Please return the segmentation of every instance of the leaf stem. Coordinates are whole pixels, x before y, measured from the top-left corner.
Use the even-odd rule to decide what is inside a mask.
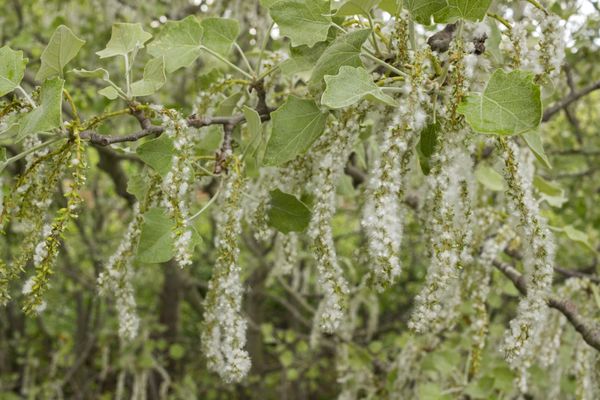
[[[270,74],[279,69],[280,65],[281,64],[277,64],[273,66],[259,75],[256,80],[259,81]]]
[[[540,10],[546,15],[548,15],[549,14],[547,10],[536,0],[525,0],[529,3]]]
[[[402,71],[382,60],[367,52],[362,53],[362,54],[376,63],[393,72],[399,75],[406,77],[408,77],[408,74]]]
[[[505,19],[499,15],[494,13],[487,13],[486,15],[491,18],[496,20],[502,24],[504,26],[510,31],[512,30],[512,28],[509,22]]]
[[[250,73],[255,76],[257,74],[256,73],[251,65],[244,52],[241,48],[237,43],[238,42],[234,42],[234,46],[241,56],[241,57]]]
[[[257,62],[256,67],[256,71],[260,72],[261,64],[269,37],[273,27],[274,27],[275,23],[276,22],[272,21],[263,39],[263,40]]]
[[[63,137],[56,137],[54,138],[42,143],[25,150],[22,152],[14,156],[7,159],[1,164],[2,168],[11,163],[19,160],[31,153],[64,139]]]
[[[66,89],[63,89],[63,93],[65,96],[71,108],[74,115],[75,121],[77,125],[80,125],[80,119],[77,108],[75,104],[73,99],[70,94]]]
[[[131,108],[121,109],[116,111],[105,113],[95,116],[87,121],[84,122],[81,128],[82,131],[89,129],[93,127],[103,121],[110,118],[131,113]]]
[[[221,187],[219,187],[215,193],[209,200],[205,206],[203,207],[197,212],[193,215],[188,218],[187,221],[192,221],[202,214],[205,210],[209,208],[212,203],[217,199],[220,193]]]
[[[131,87],[130,70],[129,59],[128,54],[124,54],[125,65],[126,85],[126,96],[129,100],[131,92],[130,85]]]
[[[249,79],[252,80],[254,79],[254,76],[240,68],[234,64],[226,58],[221,55],[213,50],[201,44],[200,49],[204,50],[216,58],[223,62],[243,75]]]
[[[375,28],[372,17],[369,12],[366,14],[368,18],[370,29],[371,27],[371,35],[376,55],[377,54],[381,54],[379,47],[377,43],[377,39],[375,33]]]
[[[33,108],[37,108],[37,106],[36,104],[26,91],[24,89],[22,86],[18,85],[17,88],[30,104]]]

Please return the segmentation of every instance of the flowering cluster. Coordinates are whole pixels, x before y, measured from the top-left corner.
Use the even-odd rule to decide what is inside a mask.
[[[241,279],[241,269],[238,263],[239,250],[238,239],[241,233],[241,222],[243,215],[241,200],[244,184],[240,162],[232,157],[228,175],[224,177],[223,187],[220,200],[221,206],[217,219],[217,230],[215,240],[217,256],[216,262],[205,300],[204,329],[202,333],[202,347],[208,361],[208,368],[215,371],[227,382],[238,382],[246,376],[251,366],[251,362],[247,352],[244,348],[246,341],[246,331],[247,323],[241,314],[243,291]]]
[[[252,198],[248,198],[243,205],[245,209],[249,226],[252,226],[255,239],[260,242],[266,243],[272,238],[274,230],[268,224],[267,215],[269,208],[270,191],[277,187],[277,183],[281,175],[278,170],[271,168],[261,168],[259,172],[259,177],[248,184],[249,188],[249,192],[253,193]]]
[[[375,160],[373,168],[370,173],[367,198],[363,211],[362,224],[367,234],[368,248],[372,263],[373,283],[377,290],[382,290],[397,279],[401,270],[399,256],[403,227],[401,203],[402,199],[404,178],[409,168],[409,164],[413,151],[413,144],[418,133],[424,126],[428,116],[422,106],[428,97],[422,88],[421,69],[416,66],[411,81],[406,83],[405,90],[406,98],[396,112],[392,121],[384,133],[380,157]]]
[[[331,221],[335,212],[336,184],[341,174],[357,137],[359,129],[358,117],[360,113],[355,109],[349,109],[341,114],[338,119],[332,119],[328,121],[328,127],[324,135],[320,137],[313,147],[315,163],[312,184],[315,194],[314,205],[308,233],[312,240],[320,284],[324,297],[315,316],[315,321],[320,329],[326,332],[333,332],[338,329],[347,309],[348,284],[343,276],[341,268],[338,263],[332,232]]]
[[[126,233],[115,253],[110,257],[105,267],[105,271],[101,272],[98,277],[98,285],[100,294],[107,296],[114,295],[118,314],[119,328],[119,337],[126,342],[132,340],[137,336],[140,322],[136,309],[136,303],[134,291],[131,280],[133,274],[131,269],[133,256],[141,234],[141,226],[143,222],[143,216],[140,210],[139,203],[135,203],[133,210],[133,216],[131,221],[128,226]]]
[[[473,334],[472,352],[470,370],[470,376],[474,376],[480,365],[482,353],[485,345],[485,341],[488,331],[488,315],[486,307],[486,302],[489,294],[491,275],[493,268],[493,263],[496,258],[507,246],[514,233],[508,225],[503,225],[498,230],[496,235],[485,240],[482,246],[481,253],[477,260],[473,273],[469,276],[470,280],[469,285],[471,289],[470,297],[472,300],[475,313],[471,326]]]
[[[35,274],[30,292],[26,298],[23,309],[27,313],[34,313],[44,308],[43,303],[43,295],[47,288],[49,279],[60,248],[60,240],[68,224],[72,219],[77,218],[77,209],[82,200],[79,193],[86,180],[85,173],[86,165],[84,151],[78,132],[74,130],[73,139],[69,142],[65,153],[70,161],[69,166],[71,172],[72,180],[64,195],[67,200],[66,207],[60,209],[51,224],[44,226],[41,235],[43,239],[35,246],[34,257]]]
[[[165,129],[164,133],[173,141],[175,152],[172,157],[170,170],[163,179],[162,187],[165,195],[164,203],[170,213],[175,225],[172,234],[174,242],[175,259],[181,268],[191,264],[193,247],[191,222],[189,218],[188,195],[192,173],[191,161],[193,140],[187,121],[178,113],[173,110],[163,110],[162,115]]]
[[[600,394],[600,358],[595,350],[584,342],[583,340],[578,340],[575,350],[575,358],[574,369],[576,381],[576,398],[583,400],[594,400],[599,398]]]
[[[555,77],[559,74],[565,56],[564,45],[564,28],[560,17],[541,10],[530,5],[526,5],[524,9],[524,18],[520,21],[514,22],[511,28],[506,31],[508,42],[501,42],[501,48],[512,52],[512,67],[530,70],[537,75],[537,79],[542,82]],[[541,34],[538,44],[533,48],[528,48],[527,40],[529,27],[532,23],[538,26]]]
[[[539,61],[543,69],[542,75],[551,79],[555,77],[559,74],[565,57],[564,40],[564,29],[561,24],[562,20],[557,16],[553,14],[551,15],[541,15],[539,19],[542,33],[542,36],[538,46],[539,48]],[[538,15],[542,12],[538,10]]]
[[[435,157],[435,166],[430,175],[428,185],[431,195],[428,203],[433,207],[430,211],[431,263],[428,269],[425,285],[415,299],[415,307],[408,326],[416,332],[434,331],[441,328],[453,320],[455,313],[454,307],[460,300],[460,289],[458,277],[464,262],[468,261],[468,252],[464,249],[468,245],[469,229],[470,207],[464,207],[465,202],[468,202],[468,194],[463,190],[469,187],[461,182],[472,179],[472,162],[463,143],[466,131],[452,132]]]
[[[554,257],[554,245],[545,222],[539,214],[539,207],[533,196],[532,179],[531,174],[524,171],[523,164],[518,162],[520,151],[517,145],[502,138],[499,142],[504,151],[505,169],[505,178],[509,188],[508,193],[515,212],[521,218],[519,227],[527,244],[523,249],[528,291],[527,296],[521,299],[519,304],[516,318],[510,322],[510,328],[505,339],[504,348],[507,360],[515,369],[528,368],[534,356],[535,346],[547,321],[548,310],[545,302],[545,298],[551,289]]]
[[[274,269],[278,274],[287,275],[291,273],[298,260],[298,253],[299,239],[298,234],[294,232],[291,232],[285,235],[278,234],[275,250],[276,254],[276,260]]]

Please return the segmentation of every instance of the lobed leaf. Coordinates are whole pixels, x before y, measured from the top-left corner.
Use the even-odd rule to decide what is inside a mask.
[[[398,106],[397,102],[390,96],[385,94],[373,81],[371,75],[362,67],[341,66],[337,75],[327,75],[324,77],[326,84],[326,89],[323,94],[321,99],[321,103],[329,108],[336,109],[346,107],[356,103],[365,98],[369,100],[380,102],[393,107]]]
[[[160,33],[148,46],[148,53],[155,57],[164,57],[167,72],[170,73],[182,68],[190,65],[199,57],[202,38],[204,29],[198,20],[195,16],[189,16],[179,21],[168,21],[165,25]]]
[[[64,66],[74,58],[85,43],[85,40],[78,38],[67,26],[60,25],[53,34],[48,44],[42,53],[41,58],[41,65],[36,75],[35,79],[41,81],[54,76],[58,76],[62,77]]]
[[[27,63],[27,59],[23,57],[23,52],[12,50],[9,46],[0,47],[0,96],[4,96],[6,94],[11,92],[18,87],[24,76],[25,68]]]
[[[137,49],[143,48],[145,43],[153,36],[149,33],[144,31],[140,23],[115,23],[112,27],[111,37],[106,46],[106,48],[96,53],[100,58],[108,58],[118,56],[125,56]]]
[[[331,25],[330,6],[330,0],[279,0],[269,5],[270,14],[273,19],[278,25],[282,34],[290,38],[293,46],[307,45],[311,47],[316,43],[327,39],[328,31]]]

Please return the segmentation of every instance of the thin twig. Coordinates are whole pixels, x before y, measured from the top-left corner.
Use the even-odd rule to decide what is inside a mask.
[[[581,336],[585,342],[600,352],[600,326],[590,321],[588,321],[578,313],[576,304],[569,300],[563,299],[550,295],[546,300],[549,307],[556,309],[563,314],[574,328]],[[492,264],[508,278],[509,278],[522,295],[527,295],[527,286],[525,277],[516,270],[512,265],[496,260]]]

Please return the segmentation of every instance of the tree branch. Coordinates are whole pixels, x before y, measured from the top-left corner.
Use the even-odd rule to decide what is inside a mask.
[[[132,114],[139,120],[142,130],[127,135],[119,136],[107,136],[99,134],[93,130],[85,130],[80,133],[81,139],[100,146],[106,146],[118,143],[136,141],[148,136],[156,135],[157,136],[163,133],[164,127],[152,124],[149,118],[139,111],[136,111]],[[229,125],[234,127],[238,124],[245,122],[245,116],[242,114],[227,117],[219,116],[200,116],[192,115],[187,118],[187,121],[190,126],[197,128],[213,125]],[[270,119],[270,109],[265,112],[260,115],[262,122]]]
[[[600,352],[600,326],[592,321],[586,321],[578,312],[576,304],[568,300],[558,298],[554,296],[549,296],[546,300],[549,307],[556,309],[563,314],[574,328],[582,337],[585,342]],[[509,278],[522,295],[527,295],[527,289],[525,277],[516,270],[512,265],[496,260],[492,264],[499,270],[508,278]]]
[[[554,115],[566,107],[583,97],[596,90],[600,89],[600,81],[592,83],[578,91],[570,93],[570,94],[555,104],[545,110],[543,115],[542,122],[546,122],[551,119]]]

